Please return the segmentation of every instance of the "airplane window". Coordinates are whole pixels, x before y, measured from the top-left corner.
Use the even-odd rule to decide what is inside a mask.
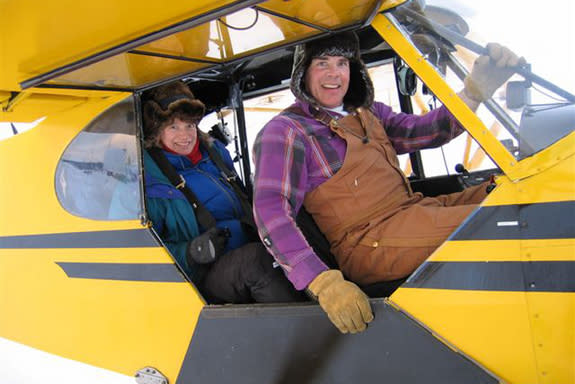
[[[401,108],[396,83],[394,67],[392,62],[389,61],[382,64],[368,68],[368,70],[374,86],[374,99],[391,107],[394,112],[401,112]],[[412,165],[408,154],[400,154],[398,157],[400,168],[406,177],[412,175]]]
[[[472,137],[466,132],[439,148],[434,148],[426,149],[421,151],[422,160],[425,177],[442,176],[456,174],[455,168],[457,164],[462,164],[467,171],[479,171],[491,169],[495,169],[497,167]],[[443,103],[425,88],[419,80],[416,93],[412,97],[412,101],[413,109],[415,114],[424,114],[433,109],[439,108]],[[481,106],[478,111],[479,115],[492,132],[503,142],[511,137],[494,122],[491,114]],[[462,88],[463,84],[449,68],[443,78],[452,86],[453,90],[458,90]]]
[[[142,212],[141,194],[138,178],[139,159],[138,155],[134,104],[132,98],[117,104],[100,115],[75,137],[64,152],[57,167],[55,179],[57,197],[62,206],[73,215],[98,220],[115,220],[138,219]]]

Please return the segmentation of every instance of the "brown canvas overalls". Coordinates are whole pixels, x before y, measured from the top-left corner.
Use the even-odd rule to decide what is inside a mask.
[[[331,129],[348,143],[344,162],[340,170],[327,181],[306,195],[304,204],[330,242],[331,249],[343,273],[355,283],[366,284],[402,278],[414,271],[454,230],[486,196],[486,185],[469,188],[461,192],[431,198],[412,191],[408,181],[399,167],[397,155],[379,120],[369,110],[359,109],[356,114],[351,114],[339,120],[327,121],[325,117],[319,120],[330,125]]]

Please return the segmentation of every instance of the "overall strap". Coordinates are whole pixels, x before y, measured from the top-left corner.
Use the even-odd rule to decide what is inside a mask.
[[[251,227],[252,229],[257,230],[253,216],[252,206],[248,196],[242,184],[238,181],[238,177],[236,173],[228,168],[221,155],[214,146],[209,143],[202,141],[204,147],[207,151],[210,158],[220,171],[223,178],[232,188],[239,200],[245,215],[241,219],[241,221]]]
[[[171,163],[169,162],[162,149],[157,147],[147,149],[149,154],[158,166],[162,172],[168,179],[172,185],[182,192],[188,201],[192,206],[196,215],[197,220],[201,227],[207,230],[216,226],[216,221],[212,214],[208,211],[195,195],[190,188],[187,187],[184,178],[179,174],[177,172]]]

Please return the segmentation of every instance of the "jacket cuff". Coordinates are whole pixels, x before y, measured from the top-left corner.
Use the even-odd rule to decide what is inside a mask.
[[[321,273],[329,269],[316,255],[310,255],[295,265],[287,275],[288,278],[297,290],[303,290]]]

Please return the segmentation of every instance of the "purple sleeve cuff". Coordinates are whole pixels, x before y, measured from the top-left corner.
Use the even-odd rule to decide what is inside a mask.
[[[315,254],[313,254],[303,259],[297,264],[293,266],[290,272],[288,272],[287,276],[297,290],[303,290],[321,273],[329,269]]]

